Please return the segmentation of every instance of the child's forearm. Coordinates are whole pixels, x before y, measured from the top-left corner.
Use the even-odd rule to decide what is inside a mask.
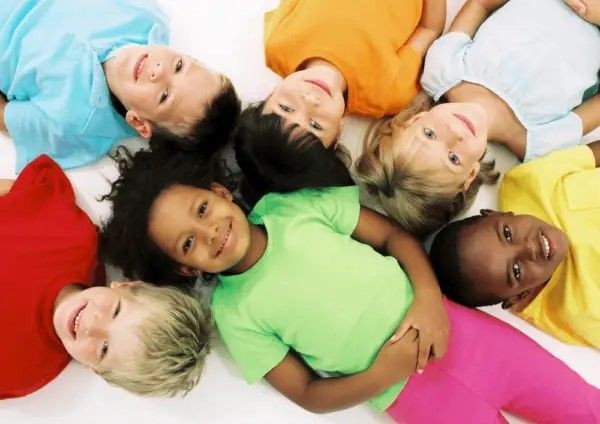
[[[579,117],[582,122],[582,133],[585,134],[591,131],[600,126],[600,94],[596,94],[584,102],[573,110]]]
[[[422,11],[422,15],[419,24],[407,42],[407,44],[420,54],[421,56],[425,56],[427,50],[431,45],[442,33],[444,29],[446,14],[446,0],[425,0]]]
[[[14,180],[4,179],[0,179],[0,196],[1,196],[9,192],[14,182]]]
[[[494,10],[506,3],[509,0],[467,0],[460,10],[450,26],[449,31],[452,32],[462,32],[466,34],[472,39],[480,26]]]
[[[8,103],[4,95],[0,95],[0,131],[8,132],[5,123],[5,110]]]

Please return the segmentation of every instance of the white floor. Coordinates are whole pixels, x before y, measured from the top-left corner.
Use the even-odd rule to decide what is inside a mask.
[[[72,362],[59,377],[45,388],[25,398],[0,401],[0,423],[103,423],[241,423],[387,423],[388,419],[364,406],[326,415],[313,415],[295,406],[264,383],[250,386],[244,382],[221,344],[209,358],[203,382],[184,399],[154,399],[137,397],[110,387],[91,372]],[[160,0],[172,21],[172,44],[213,67],[221,70],[230,76],[245,102],[255,101],[263,97],[278,78],[264,67],[262,47],[262,13],[277,4],[277,0]],[[498,308],[488,308],[489,312],[511,323],[531,336],[554,354],[565,361],[591,383],[600,387],[600,353],[590,349],[571,347],[554,340]],[[112,162],[106,158],[94,164],[68,173],[75,187],[80,205],[98,223],[109,214],[107,205],[97,201],[98,196],[108,190],[108,179],[114,178],[116,171]],[[355,151],[369,121],[365,119],[347,118],[342,142]],[[14,150],[11,139],[0,135],[0,178],[14,177]],[[473,212],[482,207],[495,207],[495,188],[488,188],[479,195]],[[492,147],[491,154],[497,158],[503,170],[517,163],[507,152]],[[463,0],[449,0],[449,15],[453,15]],[[131,140],[130,145],[140,145],[139,140]]]

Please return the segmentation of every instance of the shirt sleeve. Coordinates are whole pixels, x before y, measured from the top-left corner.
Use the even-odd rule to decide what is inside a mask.
[[[263,378],[267,373],[281,362],[289,351],[289,347],[280,340],[276,335],[267,333],[256,328],[250,328],[249,320],[240,317],[235,311],[231,310],[218,299],[218,288],[213,295],[212,308],[219,333],[233,359],[241,371],[244,377],[249,383],[254,384]]]
[[[436,102],[447,91],[461,81],[463,76],[465,54],[472,43],[472,39],[466,34],[459,32],[451,32],[441,37],[434,42],[429,49],[426,56],[421,82],[422,87]]]
[[[18,177],[7,195],[16,195],[44,201],[44,199],[55,197],[59,197],[62,201],[75,205],[75,195],[69,180],[57,164],[49,157],[45,155],[41,155],[25,167]],[[25,208],[26,204],[18,206]]]
[[[351,235],[354,231],[357,225],[360,211],[359,194],[359,190],[358,186],[340,187],[328,188],[318,192],[318,196],[314,198],[314,206],[324,217],[330,224],[335,231],[342,234]]]
[[[524,160],[525,161],[541,157],[553,151],[575,146],[582,143],[583,130],[581,119],[573,112],[571,112],[563,117],[547,123],[528,128],[527,131],[527,139],[526,152]]]

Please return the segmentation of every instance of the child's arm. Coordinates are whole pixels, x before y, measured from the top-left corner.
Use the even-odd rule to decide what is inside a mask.
[[[590,142],[587,146],[591,149],[594,156],[596,168],[600,168],[600,140]]]
[[[402,323],[392,341],[403,335],[410,327],[419,331],[419,355],[417,365],[417,372],[422,372],[430,356],[440,358],[445,354],[449,335],[449,324],[447,315],[442,302],[442,295],[436,278],[429,261],[428,255],[420,243],[412,236],[384,216],[367,208],[361,207],[358,223],[353,233],[353,238],[369,245],[381,252],[385,252],[397,259],[410,278],[414,289],[414,300]]]
[[[265,379],[276,389],[298,405],[312,412],[321,413],[347,408],[364,402],[372,398],[391,386],[405,379],[415,372],[418,343],[417,330],[411,330],[398,341],[394,343],[387,341],[380,351],[374,362],[367,370],[350,376],[326,378],[319,377],[299,359],[292,353],[287,353],[283,360],[266,374]]]
[[[591,131],[600,126],[600,94],[597,94],[592,97],[588,99],[580,105],[573,109],[574,113],[578,115],[582,122],[582,133],[585,134]]]
[[[600,0],[564,0],[566,4],[572,8],[581,18],[591,23],[596,25],[600,25]]]
[[[5,123],[5,117],[4,119],[6,106],[9,103],[2,93],[0,93],[0,131],[8,132]]]
[[[4,179],[0,179],[0,196],[1,196],[9,192],[14,182],[14,180]]]
[[[444,29],[446,14],[446,0],[424,0],[421,18],[419,24],[406,44],[412,48],[423,57],[431,45],[442,33]]]
[[[479,27],[493,11],[505,4],[509,0],[467,0],[460,10],[450,26],[449,32],[462,32],[473,38]]]

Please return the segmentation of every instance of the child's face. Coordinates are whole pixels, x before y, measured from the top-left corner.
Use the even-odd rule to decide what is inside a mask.
[[[568,240],[564,232],[531,215],[514,215],[510,213],[491,212],[483,219],[462,229],[459,237],[458,244],[461,273],[471,281],[485,286],[484,291],[503,299],[517,301],[520,295],[543,285],[549,280],[560,263],[565,259],[569,246]]]
[[[135,299],[128,288],[136,282],[120,283],[114,282],[108,287],[94,287],[86,289],[75,289],[61,299],[56,306],[53,317],[53,323],[55,331],[69,354],[76,360],[96,370],[114,369],[119,367],[123,362],[136,357],[142,348],[141,343],[136,334],[138,324],[145,316],[144,306]]]
[[[345,103],[342,90],[336,89],[337,85],[333,82],[333,71],[319,67],[295,72],[282,80],[267,99],[264,108],[264,113],[274,113],[284,118],[286,122],[298,124],[302,128],[318,137],[327,148],[336,143],[340,135],[341,121],[345,108]]]
[[[128,111],[126,121],[144,137],[152,135],[144,133],[144,129],[152,130],[139,125],[148,121],[163,124],[169,124],[185,128],[190,126],[189,120],[195,121],[204,115],[209,103],[228,81],[223,75],[212,71],[188,56],[162,45],[135,45],[121,50],[116,57],[107,61],[105,65],[105,73],[111,90],[123,104]]]
[[[480,168],[479,160],[483,157],[487,147],[487,116],[485,110],[475,103],[447,103],[436,106],[428,111],[419,113],[408,121],[406,127],[399,130],[398,136],[392,135],[394,139],[394,151],[403,163],[409,164],[414,171],[431,175],[449,185],[462,186],[466,190],[477,175]]]
[[[174,185],[162,192],[153,203],[149,216],[148,231],[151,240],[168,256],[181,265],[179,271],[182,275],[197,276],[203,272],[218,273],[230,269],[244,258],[250,247],[250,228],[245,214],[233,201],[231,193],[220,184],[212,184],[210,190],[181,185]]]

